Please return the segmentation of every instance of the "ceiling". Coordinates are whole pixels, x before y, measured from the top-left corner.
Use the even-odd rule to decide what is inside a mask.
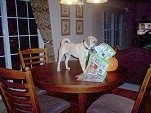
[[[140,3],[151,3],[151,0],[116,0],[119,1],[128,1]],[[115,0],[108,0],[111,1],[117,1]]]
[[[151,2],[151,0],[133,0],[131,1],[142,2]]]

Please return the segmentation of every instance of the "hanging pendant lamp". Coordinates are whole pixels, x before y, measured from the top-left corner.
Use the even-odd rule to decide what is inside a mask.
[[[86,0],[87,3],[104,3],[108,1],[109,0]]]
[[[73,5],[77,4],[78,5],[84,5],[84,0],[60,0],[60,4]],[[104,3],[108,1],[109,0],[86,0],[87,3]]]
[[[61,4],[74,5],[78,3],[78,0],[61,0],[60,3]]]

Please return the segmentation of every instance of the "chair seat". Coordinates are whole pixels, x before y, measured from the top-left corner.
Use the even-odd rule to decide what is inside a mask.
[[[4,68],[0,68],[0,92],[2,96],[2,98],[7,109],[8,113],[60,113],[67,109],[70,105],[70,103],[62,99],[46,95],[43,94],[45,93],[40,93],[36,94],[35,88],[30,70],[27,70],[26,72],[9,69]],[[41,91],[43,91],[42,89]],[[2,107],[1,105],[0,107]]]
[[[141,112],[142,113],[142,110],[141,105],[143,104],[144,100],[148,98],[149,93],[150,89],[149,89],[151,78],[151,63],[150,65],[150,69],[149,67],[145,76],[142,84],[137,95],[137,97],[135,101],[131,99],[121,96],[113,94],[105,94],[98,99],[93,103],[90,106],[87,111],[87,113],[137,113]]]
[[[112,94],[106,94],[102,96],[98,99],[92,104],[90,106],[87,111],[87,113],[131,113],[133,106],[135,101],[121,96]]]
[[[37,95],[40,94],[46,94],[47,91],[39,88],[35,86],[35,90]]]
[[[60,113],[66,109],[70,106],[70,103],[62,99],[50,96],[39,94],[38,96],[37,94],[38,100],[40,105],[41,113]]]

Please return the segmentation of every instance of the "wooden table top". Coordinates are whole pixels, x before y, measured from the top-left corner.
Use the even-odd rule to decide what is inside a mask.
[[[69,61],[69,64],[70,70],[67,70],[66,71],[64,62],[61,62],[61,72],[57,72],[57,63],[55,62],[53,63],[49,63],[44,65],[38,66],[32,69],[31,70],[34,81],[37,86],[48,91],[58,92],[67,93],[92,93],[106,91],[111,90],[117,87],[122,84],[125,80],[126,77],[124,73],[123,74],[123,69],[118,68],[117,70],[112,72],[108,72],[105,80],[103,81],[105,82],[94,82],[78,81],[76,77],[74,76],[81,74],[82,72],[82,70],[78,60],[73,60],[75,61]]]

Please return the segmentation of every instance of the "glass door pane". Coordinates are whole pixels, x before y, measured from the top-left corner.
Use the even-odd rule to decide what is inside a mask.
[[[31,8],[29,1],[11,0],[5,0],[7,1],[7,5],[9,5],[9,9],[15,9],[15,13],[12,14],[12,10],[7,10],[8,16],[8,23],[10,23],[9,28],[9,32],[10,36],[9,38],[11,50],[11,54],[12,68],[20,69],[20,64],[18,56],[18,48],[22,49],[20,50],[32,48],[34,46],[34,47],[38,47],[38,39],[37,28],[34,17],[33,16]],[[32,43],[31,40],[31,36],[33,41],[34,40],[35,43]],[[35,36],[34,38],[33,40],[33,36]],[[31,44],[35,44],[35,45],[31,45]],[[10,5],[11,4],[13,5]],[[11,30],[12,29],[14,30]]]
[[[103,32],[104,42],[114,47],[114,46],[122,44],[121,43],[121,38],[122,26],[121,28],[122,24],[122,14],[121,14],[117,12],[111,12],[108,10],[107,10],[105,11],[104,12],[102,17],[103,23],[104,21],[103,26],[103,30],[102,28]]]
[[[35,47],[33,48],[39,47],[38,43],[38,39],[37,26],[35,22],[35,19],[33,15],[32,9],[30,5],[30,1],[28,0],[2,0],[0,1],[1,5],[0,6],[3,7],[3,11],[1,7],[0,12],[0,66],[16,69],[20,70],[20,63],[18,55],[18,49],[20,48],[21,50]],[[8,63],[11,65],[7,66],[6,67],[6,62],[10,62]],[[3,35],[3,31],[7,32]],[[3,26],[7,26],[8,27],[3,27]],[[6,16],[3,18],[1,17]],[[5,60],[6,58],[6,61]]]

